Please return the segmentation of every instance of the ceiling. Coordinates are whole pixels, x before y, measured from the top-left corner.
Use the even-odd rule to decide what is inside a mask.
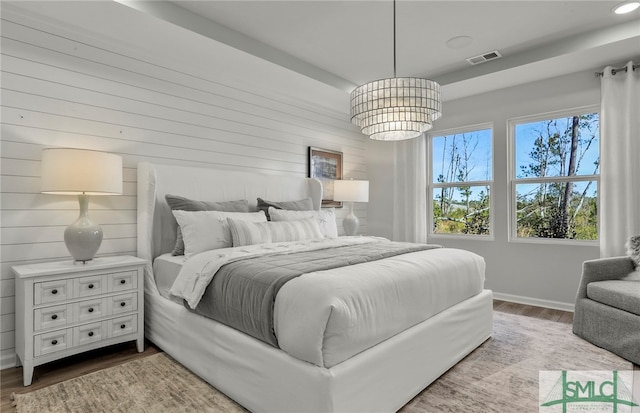
[[[373,80],[393,76],[393,2],[389,0],[295,0],[285,1],[263,0],[250,1],[186,0],[159,1],[120,0],[112,1],[2,1],[3,10],[15,9],[37,14],[64,27],[108,39],[140,53],[170,53],[178,67],[182,64],[205,76],[232,76],[250,87],[265,88],[298,99],[306,100],[340,112],[348,111],[348,93],[358,85]],[[614,15],[611,10],[620,0],[523,1],[519,0],[486,1],[482,0],[462,1],[396,0],[397,75],[426,77],[441,83],[443,100],[447,101],[507,87],[578,72],[602,70],[606,65],[622,65],[631,60],[640,61],[640,9],[626,15]],[[503,58],[472,66],[464,59],[498,49]],[[472,41],[461,47],[447,47],[449,39],[467,35]]]
[[[524,82],[625,62],[640,55],[640,9],[623,16],[612,14],[612,9],[619,1],[456,1],[398,0],[396,6],[396,35],[397,75],[427,77],[441,82],[449,99]],[[195,17],[206,19],[219,30],[213,37],[220,41],[349,92],[357,85],[375,79],[393,76],[393,2],[389,0],[357,1],[237,1],[173,1],[174,5]],[[498,49],[504,58],[472,66],[464,59]],[[469,44],[458,47],[449,47],[446,41],[461,36],[470,37]],[[189,26],[188,20],[182,20],[182,27]]]

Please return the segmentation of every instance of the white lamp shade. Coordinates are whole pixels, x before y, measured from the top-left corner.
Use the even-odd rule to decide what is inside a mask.
[[[123,189],[122,164],[122,158],[118,155],[98,151],[63,148],[51,148],[42,150],[41,193],[76,195],[80,194],[93,195],[115,195],[122,194]]]
[[[368,202],[369,198],[369,181],[361,180],[336,180],[334,183],[334,195],[333,199],[336,201],[353,202]]]

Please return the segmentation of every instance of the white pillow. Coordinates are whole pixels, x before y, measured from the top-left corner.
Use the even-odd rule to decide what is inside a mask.
[[[315,218],[310,218],[294,221],[272,222],[262,222],[258,223],[238,220],[229,217],[227,221],[232,238],[234,247],[258,244],[280,242],[297,241],[311,239],[318,239],[323,238]]]
[[[230,230],[225,220],[230,217],[234,219],[255,222],[266,222],[266,216],[263,211],[253,213],[241,212],[199,211],[192,211],[174,210],[173,213],[179,225],[183,235],[185,247],[185,255],[193,254],[214,249],[232,247],[232,240]]]
[[[338,238],[338,233],[335,214],[335,210],[331,208],[319,210],[303,211],[282,210],[270,207],[268,211],[272,221],[289,221],[312,217],[316,219],[321,232],[325,237],[332,238]]]

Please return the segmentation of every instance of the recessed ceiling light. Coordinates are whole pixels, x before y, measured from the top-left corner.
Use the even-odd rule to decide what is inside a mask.
[[[452,49],[461,49],[466,47],[472,43],[473,39],[469,36],[458,36],[450,39],[445,42],[446,46]]]
[[[640,6],[640,2],[638,1],[626,1],[615,6],[612,10],[615,14],[624,14],[629,13],[639,8]]]

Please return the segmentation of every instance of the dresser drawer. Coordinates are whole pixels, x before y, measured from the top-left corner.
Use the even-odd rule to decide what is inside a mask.
[[[86,277],[76,278],[74,281],[73,298],[79,298],[102,294],[107,292],[106,277],[102,275],[95,275]]]
[[[137,293],[133,292],[127,294],[123,294],[107,298],[109,302],[110,314],[115,315],[138,310],[137,309]]]
[[[105,316],[109,314],[108,307],[108,300],[103,298],[97,298],[95,299],[82,301],[71,304],[73,309],[72,312],[74,315],[74,322],[81,322],[88,321]]]
[[[123,291],[135,289],[137,288],[137,271],[129,271],[127,272],[123,272],[113,273],[108,275],[108,281],[110,288],[111,292]]]
[[[36,309],[34,311],[34,331],[38,331],[57,327],[61,327],[72,322],[73,316],[72,305],[57,305],[48,307]]]
[[[34,336],[34,356],[36,357],[60,351],[65,350],[71,346],[72,330],[70,329],[64,329],[38,335]]]
[[[59,302],[72,298],[73,280],[69,279],[70,280],[60,280],[44,282],[38,282],[34,283],[34,305]]]
[[[100,341],[106,338],[108,334],[108,325],[106,321],[102,322],[97,322],[89,324],[78,326],[73,329],[73,345],[78,346],[95,342]]]
[[[109,337],[117,337],[117,336],[129,334],[137,332],[137,314],[132,314],[127,316],[121,317],[107,321],[108,323],[108,333]]]

